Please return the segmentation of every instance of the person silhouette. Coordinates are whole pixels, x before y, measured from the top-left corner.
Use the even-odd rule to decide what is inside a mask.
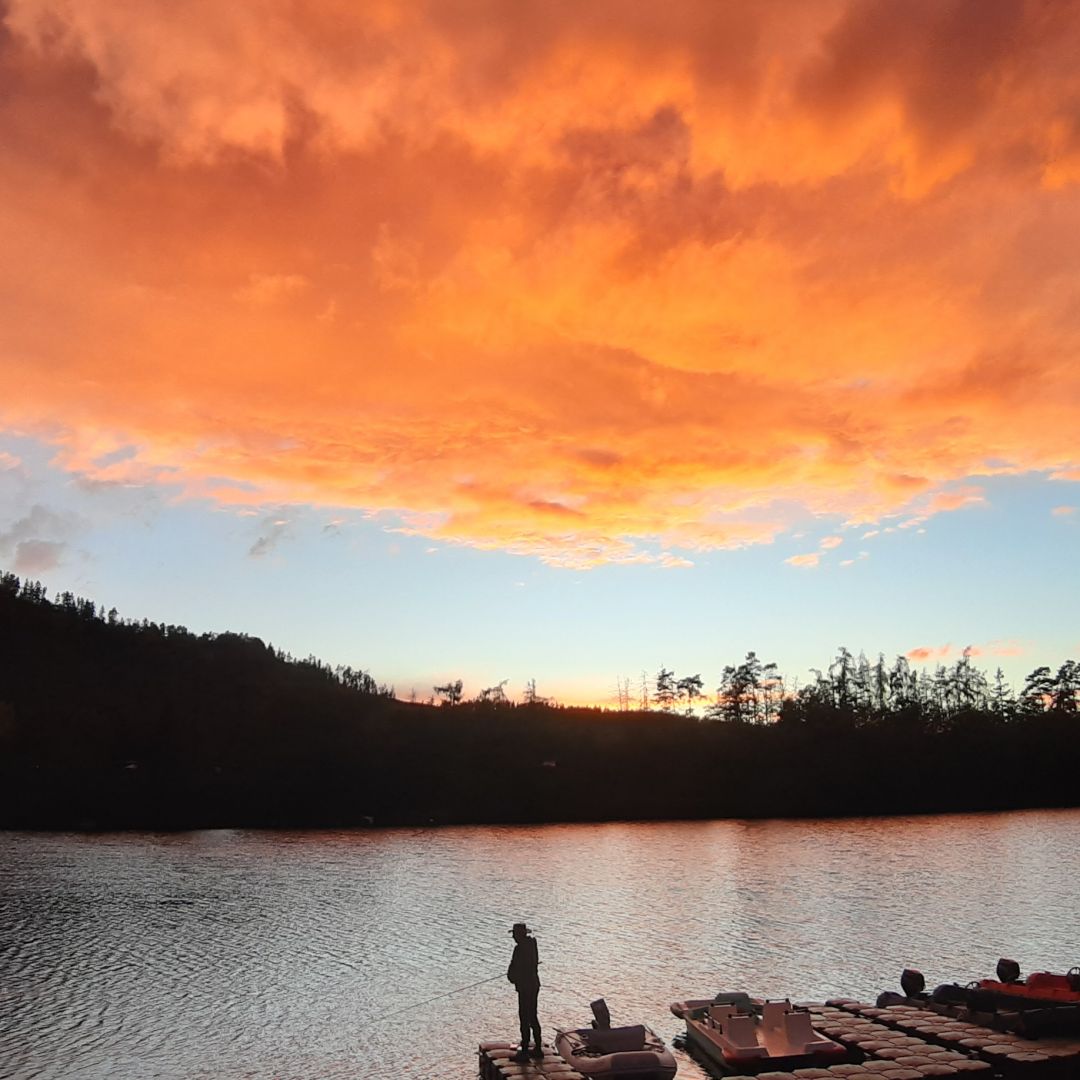
[[[540,988],[538,972],[538,953],[537,944],[524,922],[514,923],[510,932],[513,936],[515,945],[506,978],[516,987],[521,1037],[520,1048],[514,1056],[514,1061],[523,1062],[531,1058],[542,1058],[541,1030],[537,1012],[538,993]],[[529,1049],[530,1031],[534,1042],[533,1049]]]

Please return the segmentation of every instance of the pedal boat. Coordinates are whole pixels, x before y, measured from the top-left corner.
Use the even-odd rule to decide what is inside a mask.
[[[819,1033],[813,1028],[811,1014],[785,1001],[754,1003],[745,994],[720,996],[722,1003],[698,999],[672,1004],[671,1010],[686,1022],[688,1045],[727,1073],[751,1074],[768,1071],[785,1071],[840,1063],[848,1058],[848,1050],[841,1044]]]

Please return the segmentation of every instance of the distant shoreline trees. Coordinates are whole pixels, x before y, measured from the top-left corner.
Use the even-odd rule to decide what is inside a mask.
[[[887,664],[881,653],[872,664],[862,652],[856,657],[843,646],[826,669],[811,669],[812,680],[800,687],[792,687],[773,662],[763,663],[752,650],[740,664],[724,666],[713,696],[701,712],[702,721],[736,724],[766,725],[817,722],[827,713],[831,723],[853,728],[885,724],[894,719],[932,731],[943,730],[966,717],[979,715],[998,723],[1020,722],[1047,712],[1072,716],[1080,711],[1080,662],[1068,659],[1056,671],[1041,665],[1027,676],[1019,693],[1014,693],[999,666],[991,678],[973,664],[969,648],[951,665],[938,664],[934,669],[915,670],[904,655]],[[662,713],[670,713],[677,704],[685,704],[686,715],[696,715],[696,702],[703,700],[701,675],[677,677],[674,671],[662,666],[648,689],[643,678],[643,712],[652,704]],[[617,679],[618,711],[630,712],[630,679]]]
[[[990,677],[974,665],[969,650],[952,664],[916,671],[905,657],[868,659],[844,649],[802,686],[789,684],[776,665],[749,651],[742,662],[724,666],[710,696],[702,674],[682,675],[662,665],[654,681],[619,679],[619,709],[564,707],[540,695],[532,678],[516,702],[503,680],[466,700],[463,679],[436,686],[442,705],[403,701],[363,668],[298,659],[243,633],[195,634],[180,626],[130,620],[65,591],[50,601],[42,584],[1,574],[0,599],[0,827],[95,827],[184,828],[230,825],[270,826],[600,820],[613,819],[840,815],[1070,805],[1079,800],[1074,778],[1080,767],[1080,663],[1036,667],[1015,691],[999,670]]]
[[[1068,659],[1055,672],[1049,666],[1039,666],[1026,677],[1018,693],[1012,690],[999,667],[991,678],[973,664],[970,647],[954,663],[916,671],[903,654],[888,665],[881,653],[873,662],[842,647],[826,669],[811,669],[812,681],[793,690],[774,662],[763,663],[752,650],[740,664],[724,666],[711,701],[702,709],[705,721],[762,725],[813,721],[825,712],[851,727],[873,726],[895,716],[937,731],[965,716],[977,713],[1001,723],[1018,722],[1049,712],[1071,716],[1080,712],[1080,661]],[[348,666],[331,666],[312,655],[300,660],[247,635],[230,633],[196,635],[181,626],[120,618],[115,607],[107,611],[90,600],[64,591],[51,602],[42,583],[0,573],[0,593],[32,605],[50,607],[85,622],[97,621],[127,631],[166,639],[229,640],[257,643],[285,663],[304,668],[359,695],[395,699],[394,687],[379,683],[368,671]],[[643,672],[639,712],[655,704],[663,714],[680,705],[691,716],[704,697],[702,675],[678,676],[663,665],[650,684]],[[467,705],[462,678],[432,688],[445,708]],[[480,691],[472,703],[507,707],[515,703],[506,690],[509,679]],[[523,691],[522,704],[555,707],[551,699],[538,695],[535,679],[529,679]],[[631,712],[631,681],[618,679],[618,711]]]

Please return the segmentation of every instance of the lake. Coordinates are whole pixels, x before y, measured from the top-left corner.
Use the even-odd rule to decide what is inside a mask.
[[[540,1016],[546,1031],[585,1023],[591,998],[606,997],[615,1023],[649,1022],[668,1041],[680,1030],[668,1002],[735,988],[763,996],[817,999],[842,994],[868,999],[895,987],[903,966],[920,967],[929,985],[990,975],[999,956],[1015,957],[1023,970],[1064,970],[1079,962],[1080,810],[891,819],[624,824],[307,832],[216,832],[96,835],[0,833],[0,1076],[24,1078],[369,1078],[373,1080],[465,1080],[475,1075],[475,1045],[483,1038],[516,1038],[516,999],[505,977],[512,923],[523,919],[536,929],[541,960]],[[703,1075],[681,1054],[679,1077]]]

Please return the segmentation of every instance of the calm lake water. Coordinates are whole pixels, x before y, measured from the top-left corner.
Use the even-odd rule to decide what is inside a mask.
[[[1000,955],[1016,957],[1025,971],[1080,964],[1076,934],[1080,913],[1080,810],[888,820],[681,823],[300,833],[206,832],[176,835],[0,835],[0,1076],[25,1078],[370,1078],[376,1080],[462,1080],[474,1076],[475,1047],[480,1038],[516,1037],[515,995],[503,976],[511,948],[510,923],[523,919],[536,928],[542,963],[541,1019],[547,1029],[584,1024],[590,999],[604,995],[616,1022],[648,1022],[669,1041],[680,1027],[666,1007],[673,1000],[737,988],[767,996],[819,999],[843,993],[868,999],[895,985],[904,965],[922,968],[929,984],[990,974]],[[493,976],[495,981],[427,1002],[428,998]],[[702,1074],[682,1055],[679,1077]]]

